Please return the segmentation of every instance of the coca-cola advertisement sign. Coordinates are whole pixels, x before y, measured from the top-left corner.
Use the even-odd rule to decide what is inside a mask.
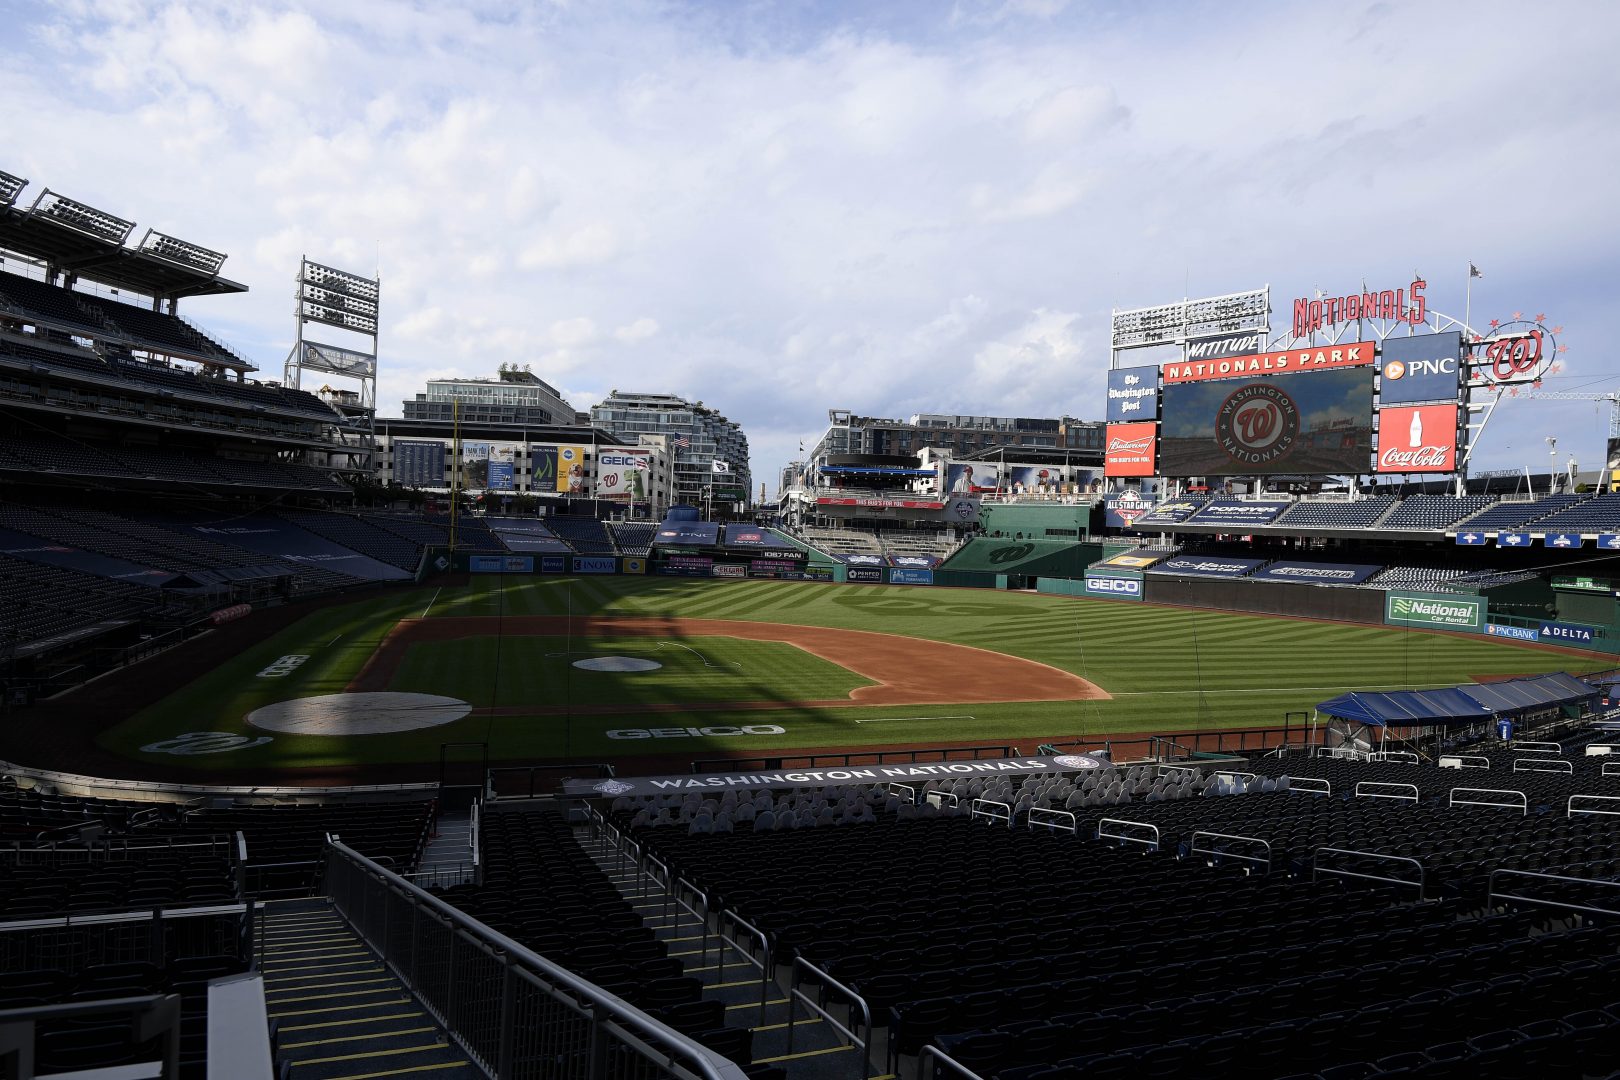
[[[1107,424],[1105,448],[1105,475],[1109,477],[1124,476],[1155,476],[1155,448],[1156,424],[1149,422]]]
[[[1379,410],[1379,441],[1375,470],[1379,473],[1450,473],[1457,469],[1458,408],[1455,404],[1435,405],[1383,408]]]

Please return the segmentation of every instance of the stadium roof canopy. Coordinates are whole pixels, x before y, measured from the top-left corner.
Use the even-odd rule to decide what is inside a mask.
[[[192,296],[244,293],[248,287],[220,276],[217,269],[224,256],[148,229],[139,247],[130,247],[115,237],[116,225],[102,235],[64,222],[73,218],[65,213],[53,214],[37,205],[28,207],[13,205],[0,207],[0,249],[109,287],[169,301]]]
[[[1570,674],[1560,673],[1495,683],[1466,685],[1438,690],[1348,693],[1318,704],[1318,713],[1372,725],[1439,726],[1468,723],[1550,707],[1585,702],[1597,696],[1599,690]]]

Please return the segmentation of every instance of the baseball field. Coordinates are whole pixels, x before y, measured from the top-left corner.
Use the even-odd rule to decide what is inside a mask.
[[[1009,743],[1023,747],[1078,737],[1281,725],[1283,716],[1348,690],[1433,687],[1493,676],[1608,666],[1599,659],[1479,637],[1019,593],[771,581],[704,582],[627,576],[555,578],[489,576],[464,583],[375,593],[345,604],[317,608],[100,733],[101,747],[124,758],[200,770],[434,762],[444,742],[487,743],[494,761],[597,760],[665,753],[689,758],[859,746]]]

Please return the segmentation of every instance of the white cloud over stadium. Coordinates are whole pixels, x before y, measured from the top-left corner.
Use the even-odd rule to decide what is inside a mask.
[[[1607,194],[1620,153],[1609,112],[1620,86],[1610,55],[1620,10],[1607,5],[1474,3],[1340,5],[1254,4],[1103,9],[1055,2],[829,6],[392,4],[253,5],[84,1],[11,8],[1,169],[232,255],[225,271],[254,292],[186,306],[275,378],[291,337],[291,284],[300,254],[385,278],[381,402],[390,413],[432,373],[490,374],[502,362],[528,363],[586,408],[614,386],[700,397],[745,425],[761,480],[822,426],[828,406],[890,416],[925,411],[1101,416],[1108,309],[1271,284],[1280,328],[1291,296],[1427,277],[1434,306],[1460,315],[1467,262],[1481,266],[1473,313],[1548,312],[1571,347],[1557,390],[1613,388],[1603,350],[1618,226]],[[1584,403],[1516,402],[1500,412],[1475,466],[1542,465],[1547,434],[1592,465],[1602,453],[1603,419]]]

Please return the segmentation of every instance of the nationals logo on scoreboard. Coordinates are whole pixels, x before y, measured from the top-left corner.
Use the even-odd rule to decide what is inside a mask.
[[[1379,473],[1450,473],[1457,469],[1457,442],[1458,408],[1455,404],[1380,408],[1379,413],[1379,447],[1375,471]]]
[[[1291,396],[1274,384],[1257,382],[1243,386],[1228,396],[1218,410],[1215,423],[1215,439],[1221,449],[1235,461],[1247,466],[1264,465],[1288,454],[1300,435],[1300,410]]]

